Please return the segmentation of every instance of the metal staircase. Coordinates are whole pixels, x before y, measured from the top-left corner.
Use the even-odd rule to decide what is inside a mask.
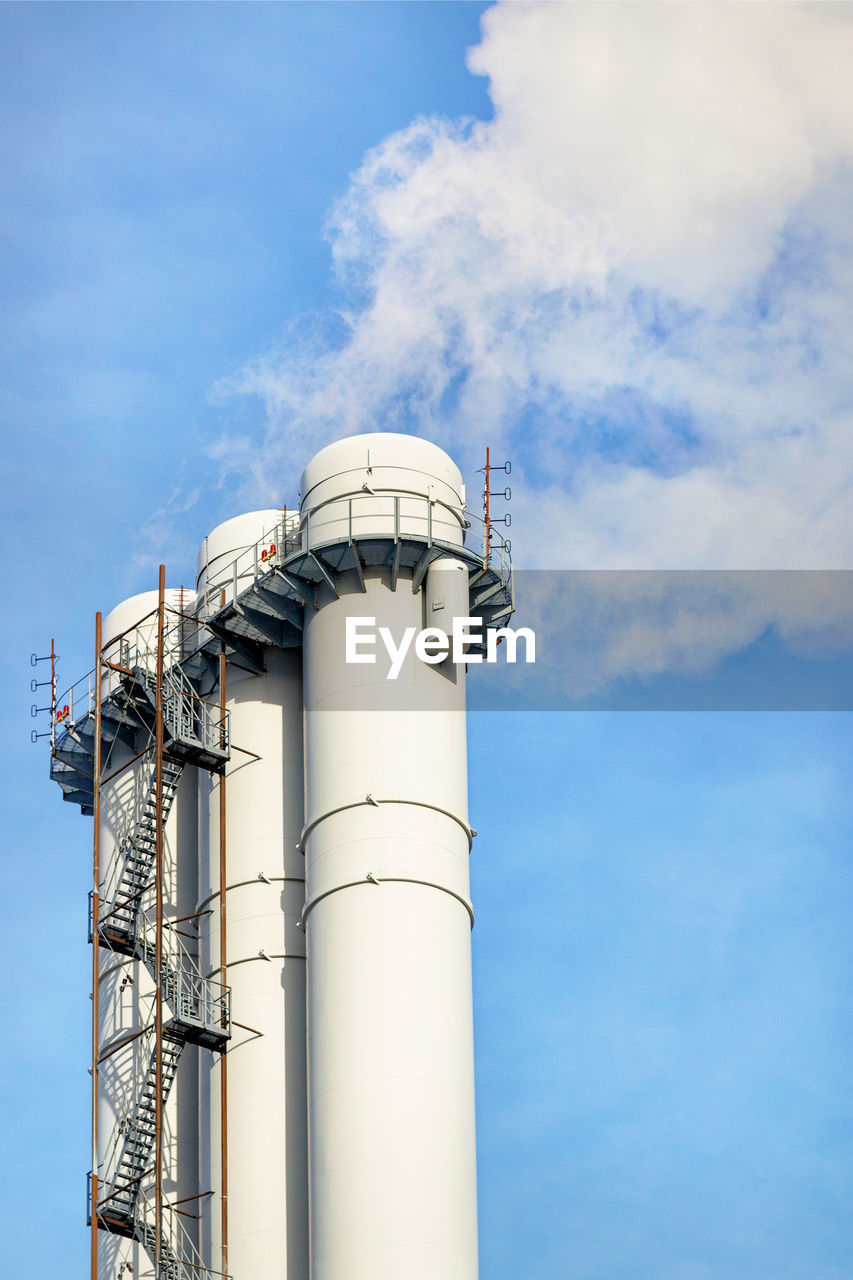
[[[205,1265],[198,1251],[178,1220],[168,1223],[161,1218],[159,1265],[157,1269],[157,1280],[222,1280],[222,1273]],[[135,1236],[143,1245],[152,1261],[156,1261],[157,1240],[156,1219],[149,1202],[142,1201],[137,1209]]]
[[[222,1273],[205,1265],[197,1248],[177,1219],[167,1221],[164,1214],[161,1218],[159,1238],[159,1261],[155,1211],[142,1188],[144,1176],[151,1168],[151,1156],[154,1140],[156,1059],[152,1052],[149,1068],[134,1117],[125,1124],[126,1139],[119,1158],[118,1169],[124,1181],[108,1201],[102,1201],[98,1216],[99,1226],[111,1233],[140,1242],[156,1267],[156,1280],[221,1280]],[[166,1098],[174,1080],[182,1046],[176,1041],[163,1056],[163,1093]]]
[[[98,940],[104,948],[143,962],[156,984],[158,980],[154,921],[142,905],[146,890],[153,886],[156,849],[157,806],[156,797],[156,771],[152,771],[152,777],[140,817],[120,846],[120,867],[115,892],[104,903],[99,917]],[[158,984],[171,1015],[164,1027],[171,1036],[211,1049],[222,1051],[230,1036],[230,993],[219,984],[202,976],[195,960],[167,922],[164,932]],[[164,759],[161,814],[164,827],[175,797],[184,765]],[[90,894],[90,942],[94,940],[94,933]]]
[[[192,1264],[185,1264],[184,1260],[175,1251],[165,1230],[161,1228],[160,1247],[160,1259],[158,1280],[183,1280],[191,1274],[198,1276],[197,1268]],[[152,1260],[155,1261],[156,1247],[156,1228],[153,1223],[142,1223],[137,1234]]]
[[[161,1105],[168,1099],[185,1043],[223,1052],[230,1036],[229,992],[204,977],[174,928],[161,920],[159,966],[149,898],[155,885],[157,839],[169,816],[186,763],[222,775],[230,755],[228,715],[201,695],[215,686],[221,656],[237,667],[260,675],[268,648],[288,649],[300,646],[305,613],[316,606],[318,589],[338,593],[342,575],[364,587],[366,569],[389,570],[393,588],[400,574],[410,576],[413,595],[421,589],[430,566],[446,555],[465,563],[468,573],[470,610],[489,629],[503,624],[514,609],[510,545],[486,521],[480,539],[470,533],[475,517],[442,507],[429,493],[408,495],[372,489],[346,495],[346,517],[327,522],[320,507],[284,518],[256,544],[240,551],[227,569],[205,574],[205,589],[192,606],[196,620],[172,608],[181,621],[166,629],[162,570],[158,624],[162,639],[162,656],[152,641],[153,625],[143,620],[97,654],[96,669],[68,690],[54,709],[50,770],[65,799],[90,815],[100,810],[100,785],[116,772],[114,754],[141,756],[163,732],[159,795],[154,769],[137,819],[120,842],[112,880],[89,931],[105,949],[142,963],[157,985],[163,1003],[159,1057]],[[139,1242],[153,1260],[157,1280],[211,1280],[222,1275],[206,1264],[177,1216],[179,1209],[162,1205],[160,1171],[155,1169],[158,1044],[154,1038],[96,1181],[98,1196],[90,1215],[98,1228]],[[156,1180],[156,1207],[149,1200],[151,1176]]]
[[[224,1051],[230,1036],[230,992],[220,984],[202,976],[195,961],[168,923],[162,933],[160,966],[158,975],[156,936],[150,909],[143,908],[142,899],[147,889],[153,887],[157,828],[156,771],[154,771],[138,822],[121,844],[122,859],[115,893],[102,914],[98,932],[99,943],[110,950],[142,962],[159,987],[165,1007],[161,1061],[161,1098],[165,1106],[185,1043],[192,1043],[211,1050]],[[156,1132],[156,1089],[157,1055],[155,1047],[125,1120],[114,1167],[104,1171],[102,1185],[106,1194],[101,1197],[97,1208],[99,1226],[111,1233],[141,1240],[147,1246],[156,1233],[149,1225],[145,1238],[140,1236],[137,1214],[142,1181],[150,1170]],[[161,821],[164,826],[176,794],[184,764],[163,759]],[[160,1274],[165,1280],[191,1275],[180,1256],[161,1247]]]
[[[161,1231],[160,1252],[159,1280],[181,1280],[188,1273],[181,1259],[175,1252],[165,1231]],[[139,1237],[150,1257],[154,1262],[156,1250],[156,1227],[152,1224],[143,1224]]]
[[[153,881],[156,850],[157,808],[157,771],[153,769],[147,796],[138,823],[124,836],[120,848],[120,872],[111,903],[102,913],[99,923],[100,946],[131,957],[137,957],[137,925],[143,893]],[[171,810],[183,770],[183,764],[164,757],[162,769],[162,822],[164,827]]]
[[[150,775],[137,816],[121,839],[94,925],[94,895],[90,895],[90,941],[120,956],[140,961],[153,979],[163,1003],[162,1032],[159,1043],[153,1027],[146,1031],[147,1066],[132,1082],[123,1120],[118,1124],[98,1179],[97,1228],[140,1242],[154,1262],[157,1280],[205,1280],[221,1274],[207,1268],[179,1220],[162,1218],[158,1233],[148,1199],[150,1176],[154,1176],[158,1121],[158,1057],[161,1107],[166,1105],[186,1043],[224,1053],[231,1035],[230,993],[225,986],[203,976],[172,921],[161,921],[159,940],[152,900],[156,887],[157,845],[173,807],[186,764],[222,774],[230,754],[227,716],[219,707],[203,700],[180,662],[183,649],[181,627],[174,627],[164,635],[164,660],[159,674],[163,748],[159,773],[153,756]],[[115,660],[107,663],[109,686],[101,706],[102,732],[109,743],[118,739],[141,756],[155,744],[158,704],[157,651],[143,641],[132,647],[123,639]],[[68,730],[71,744],[85,749],[94,738],[95,716],[91,709]],[[60,756],[57,767],[71,768]]]
[[[123,1141],[119,1147],[115,1170],[107,1180],[114,1188],[98,1205],[98,1224],[111,1233],[135,1238],[137,1230],[136,1208],[140,1197],[142,1180],[150,1170],[156,1134],[156,1082],[157,1060],[156,1047],[152,1047],[148,1067],[130,1114],[123,1122]],[[161,1062],[162,1097],[165,1104],[173,1083],[183,1048],[183,1041],[164,1040]]]
[[[164,1022],[164,1034],[175,1040],[192,1043],[211,1050],[224,1051],[231,1033],[229,989],[214,980],[203,977],[195,961],[168,923],[163,933],[160,973],[160,988],[170,1016]],[[156,980],[156,946],[153,939],[154,927],[150,916],[145,915],[138,937],[136,954]]]
[[[226,718],[216,706],[201,699],[178,662],[163,671],[162,701],[166,748],[173,758],[215,772],[222,772],[229,755]],[[156,674],[144,665],[138,665],[131,673],[123,674],[122,683],[128,697],[139,708],[140,695],[149,708],[152,719],[156,711]]]

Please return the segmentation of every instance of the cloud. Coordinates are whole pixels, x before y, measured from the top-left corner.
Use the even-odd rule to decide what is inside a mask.
[[[853,528],[848,512],[853,463],[851,196],[853,192],[853,14],[841,5],[498,4],[484,14],[482,40],[467,56],[471,72],[487,77],[495,115],[488,121],[419,118],[368,153],[327,221],[338,305],[287,334],[279,347],[242,370],[222,391],[260,397],[265,409],[264,466],[285,468],[338,434],[381,428],[417,431],[447,446],[472,471],[486,442],[513,457],[513,538],[516,561],[528,566],[583,568],[842,568],[853,553]]]
[[[853,653],[853,573],[832,571],[606,571],[520,572],[515,575],[517,613],[514,624],[533,627],[536,635],[536,666],[509,666],[477,673],[479,706],[503,706],[511,689],[514,707],[564,707],[588,696],[606,693],[612,708],[636,706],[639,693],[646,708],[786,709],[849,708],[851,704],[850,672]],[[727,669],[723,661],[732,654],[750,654],[749,668]],[[681,680],[657,682],[662,676]]]
[[[184,541],[181,518],[195,509],[202,492],[201,487],[177,483],[172,486],[161,506],[157,508],[139,530],[137,542],[133,555],[133,564],[138,569],[152,570],[165,561],[181,561]]]

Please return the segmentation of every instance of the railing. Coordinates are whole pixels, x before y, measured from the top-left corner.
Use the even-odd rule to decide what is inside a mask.
[[[187,622],[180,617],[165,627],[163,637],[163,705],[164,721],[174,739],[198,741],[206,750],[219,751],[228,747],[228,714],[217,705],[200,698],[181,665],[181,658],[185,656]],[[113,643],[113,656],[108,660],[122,672],[131,672],[142,678],[153,704],[155,697],[157,670],[157,653],[156,632],[150,628],[151,634],[133,630]]]
[[[290,555],[302,549],[303,543],[299,513],[293,512],[266,531],[257,542],[242,551],[222,568],[205,577],[205,588],[197,602],[197,611],[201,621],[205,622],[216,614],[222,606],[222,593],[225,592],[225,604],[232,603],[251,582],[256,582],[281,565]]]
[[[166,1205],[161,1213],[160,1226],[161,1254],[159,1280],[231,1280],[228,1274],[205,1265],[198,1249],[181,1222],[177,1211]],[[140,1197],[136,1212],[136,1232],[152,1259],[156,1245],[156,1208],[147,1194]]]
[[[116,848],[116,856],[111,859],[103,883],[102,891],[99,895],[99,917],[98,924],[100,929],[106,919],[112,918],[123,907],[133,912],[134,902],[123,894],[119,895],[119,888],[127,856],[134,848],[132,834],[125,834]],[[90,918],[89,937],[91,942],[94,933],[93,904],[93,894],[90,890]]]
[[[171,923],[166,920],[163,930],[163,944],[161,970],[161,985],[164,999],[172,1008],[177,1020],[223,1031],[230,1031],[230,988],[218,982],[203,976],[195,960],[176,933]],[[152,973],[156,973],[155,964],[154,923],[150,909],[140,912],[140,955]]]
[[[164,926],[160,974],[162,997],[171,1010],[176,1023],[201,1027],[224,1034],[230,1033],[230,989],[219,982],[203,977],[196,963],[169,923]],[[148,1078],[156,1040],[155,1030],[150,1027],[115,1047],[130,1049],[148,1065],[141,1071],[133,1070],[130,1095],[126,1100],[124,1113],[114,1127],[101,1166],[100,1181],[107,1193],[100,1203],[112,1198],[125,1200],[125,1189],[115,1185],[125,1148],[125,1135],[134,1132],[142,1133],[139,1124],[139,1098]],[[156,947],[151,910],[140,912],[137,928],[137,954],[154,978],[156,974]],[[132,1199],[138,1194],[136,1189],[129,1186],[126,1190]],[[151,995],[152,1013],[156,997],[152,991]]]
[[[437,540],[463,543],[467,525],[461,510],[418,493],[404,493],[397,490],[387,493],[375,491],[368,494],[360,492],[336,495],[306,510],[303,515],[304,546],[309,551],[332,542],[346,541],[350,543],[361,538],[393,538],[396,543],[402,535],[414,535],[431,545]],[[439,540],[442,530],[449,536]]]
[[[124,827],[110,854],[105,868],[99,897],[101,912],[99,923],[121,904],[116,900],[128,857],[135,849],[134,841],[142,824],[146,804],[153,798],[156,774],[154,759],[139,762],[139,771],[136,775],[131,811]],[[129,806],[128,799],[122,802],[122,811],[126,811]],[[90,939],[93,934],[90,927]],[[126,906],[133,905],[127,901]]]
[[[461,533],[460,543],[486,566],[490,563],[502,581],[511,575],[511,543],[492,524],[489,529],[477,515],[427,494],[394,490],[338,495],[277,523],[258,540],[211,576],[197,602],[197,612],[202,624],[220,612],[224,592],[225,604],[232,604],[247,587],[281,568],[294,553],[315,550],[332,541],[353,541],[372,536],[400,538],[412,534],[427,543],[453,544]]]
[[[111,1187],[115,1177],[121,1155],[122,1140],[130,1121],[130,1113],[125,1113],[113,1126],[104,1156],[99,1166],[99,1188],[102,1194],[102,1201],[104,1188]],[[89,1215],[87,1221],[91,1222],[91,1176],[90,1172],[89,1203]],[[112,1170],[111,1175],[105,1171]]]
[[[231,989],[222,983],[203,976],[196,961],[175,931],[172,922],[165,920],[163,928],[163,947],[161,961],[161,986],[163,998],[173,1009],[176,1020],[226,1033],[231,1031]],[[152,936],[155,930],[151,909],[138,907],[134,926],[136,955],[147,967],[153,979],[156,975],[156,945]],[[115,904],[104,899],[99,925],[104,923],[112,914]],[[94,914],[94,896],[89,894],[89,939],[93,938]]]
[[[105,695],[120,673],[114,671],[116,667],[130,670],[135,665],[147,671],[155,678],[157,665],[156,640],[156,627],[151,626],[152,636],[150,640],[143,636],[131,641],[129,637],[134,629],[113,640],[103,650],[104,661],[110,664],[102,675],[102,691]],[[95,710],[95,671],[91,670],[57,697],[53,720],[53,732],[61,731]],[[182,653],[182,636],[180,623],[167,628],[164,634],[164,679],[174,670],[179,669],[177,664]]]
[[[149,1027],[142,1035],[128,1041],[126,1047],[132,1050],[134,1057],[141,1055],[146,1065],[142,1070],[133,1072],[131,1090],[124,1113],[114,1126],[101,1166],[99,1177],[99,1206],[112,1201],[118,1201],[125,1191],[134,1196],[138,1193],[138,1186],[115,1186],[125,1147],[125,1136],[130,1132],[143,1133],[139,1120],[139,1095],[147,1080],[155,1046],[155,1030]]]
[[[94,690],[94,670],[90,671],[58,696],[53,710],[51,730],[51,750],[55,745],[56,733],[62,731],[94,710],[95,701]]]
[[[512,581],[511,541],[466,508],[456,507],[428,494],[395,490],[338,495],[300,513],[293,512],[277,522],[254,543],[205,580],[205,588],[195,602],[196,622],[167,605],[167,613],[176,619],[164,633],[164,685],[169,686],[170,710],[175,724],[199,739],[206,748],[219,748],[228,729],[217,706],[199,699],[181,666],[181,659],[203,647],[212,636],[205,624],[221,610],[223,591],[226,605],[234,602],[248,586],[261,580],[282,567],[294,553],[316,550],[332,540],[354,542],[371,535],[396,538],[414,535],[428,544],[454,545],[458,536],[461,545],[502,581]],[[113,642],[104,655],[115,665],[129,670],[136,666],[156,678],[156,626],[152,624],[141,632],[133,628]],[[72,723],[94,708],[94,672],[89,672],[58,699],[53,730]]]
[[[173,737],[184,740],[195,739],[207,750],[227,750],[229,743],[229,714],[217,704],[202,699],[195,691],[189,679],[179,664],[175,663],[163,672],[164,720]]]

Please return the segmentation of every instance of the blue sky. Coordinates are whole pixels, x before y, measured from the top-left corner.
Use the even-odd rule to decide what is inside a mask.
[[[4,432],[4,542],[7,831],[2,914],[10,1049],[0,1074],[9,1148],[1,1179],[7,1265],[37,1279],[85,1267],[89,954],[85,937],[91,827],[48,784],[45,746],[29,746],[29,654],[56,636],[66,682],[91,666],[93,612],[152,585],[161,559],[174,582],[191,579],[196,545],[218,521],[254,505],[294,501],[300,469],[315,448],[352,429],[418,430],[452,450],[473,483],[485,443],[513,458],[513,540],[518,564],[535,568],[844,569],[851,553],[851,190],[851,7],[318,4],[4,5],[0,10],[2,320],[0,403]],[[470,717],[476,983],[482,1280],[840,1280],[851,1271],[850,940],[850,721],[846,713],[484,713]],[[705,661],[746,660],[765,620],[800,655],[814,630],[849,625],[847,605],[826,591],[804,617],[801,602],[753,600],[748,631],[727,633]],[[607,679],[634,672],[609,655]]]
[[[479,1055],[483,1276],[640,1278],[841,1277],[851,1264],[849,1225],[843,1208],[849,1188],[851,1124],[849,987],[849,718],[843,715],[605,713],[535,715],[483,713],[473,718],[471,747],[478,779],[485,758],[491,759],[490,802],[477,805],[480,831],[471,868],[478,913],[475,971]]]

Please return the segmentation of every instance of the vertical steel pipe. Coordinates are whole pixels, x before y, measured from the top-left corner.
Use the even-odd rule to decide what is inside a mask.
[[[94,833],[93,838],[93,928],[92,987],[92,1157],[90,1269],[92,1280],[98,1280],[98,1216],[97,1212],[99,1181],[98,1177],[99,1161],[99,1097],[100,969],[99,940],[100,884],[101,760],[102,741],[101,726],[101,706],[102,614],[97,612],[95,622],[95,699],[94,712],[95,720],[93,778]]]
[[[220,1057],[220,1155],[221,1241],[222,1268],[224,1275],[228,1273],[228,1074],[227,1051],[223,1051]],[[226,853],[227,847],[226,828],[226,776],[224,772],[218,779],[219,803],[219,916],[220,938],[220,981],[227,987],[227,886]],[[223,641],[220,647],[219,673],[220,711],[223,725],[225,721],[227,672],[226,649]],[[225,589],[221,593],[221,606],[225,604]]]
[[[354,615],[388,628],[397,644],[407,628],[442,625],[468,613],[468,573],[452,549],[462,546],[464,493],[460,472],[443,451],[423,440],[383,433],[339,441],[313,458],[302,477],[302,514],[315,556],[347,542],[352,519],[374,562],[339,573],[334,590],[324,583],[317,587],[317,609],[305,609],[304,658],[306,809],[306,899],[311,1279],[321,1280],[477,1280],[476,1178],[469,877],[464,663],[427,666],[410,654],[397,680],[387,681],[388,661],[380,644],[374,665],[346,661],[346,621]],[[429,540],[444,550],[418,590],[399,546],[408,541],[410,566]]]
[[[164,747],[163,692],[165,610],[165,568],[162,564],[159,568],[156,655],[155,731],[155,968],[156,975],[155,1012],[155,1156],[154,1164],[155,1218],[155,1275],[159,1276],[162,1247],[163,1179],[163,990],[162,986],[163,968],[163,754]]]
[[[229,1274],[254,1280],[307,1280],[307,1159],[305,1062],[304,939],[297,925],[304,900],[303,861],[298,847],[303,821],[302,699],[300,650],[255,644],[262,665],[255,671],[245,652],[229,652],[226,672],[220,652],[218,701],[230,717],[232,752],[225,779],[199,776],[199,909],[211,912],[201,917],[203,969],[231,988],[234,1033],[226,1052],[203,1062],[201,1081],[201,1185],[215,1193],[205,1211],[204,1250],[218,1264],[227,1251]],[[276,541],[282,511],[270,510],[239,516],[211,532],[199,554],[198,592],[209,601],[209,619],[220,610],[223,590],[230,611],[232,594],[254,589],[256,544],[267,550]],[[266,563],[258,556],[259,582],[265,578]]]

